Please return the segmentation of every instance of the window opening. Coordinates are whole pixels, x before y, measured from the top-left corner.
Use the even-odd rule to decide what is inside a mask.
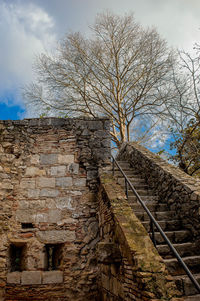
[[[30,229],[34,228],[34,225],[31,223],[21,223],[22,230],[23,229]]]
[[[23,245],[17,246],[13,244],[11,244],[10,247],[10,271],[12,272],[17,271],[21,271],[25,270],[24,254],[25,252],[25,245]]]
[[[48,244],[45,246],[46,260],[46,270],[49,271],[54,270],[58,270],[60,268],[62,257],[62,244]]]

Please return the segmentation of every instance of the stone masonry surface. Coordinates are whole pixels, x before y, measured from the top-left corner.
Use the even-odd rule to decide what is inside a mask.
[[[29,119],[21,121],[0,121],[0,276],[0,301],[37,301],[41,300],[54,301],[127,301],[132,300],[137,301],[180,300],[179,295],[171,278],[168,274],[165,266],[153,245],[146,231],[129,206],[121,188],[108,173],[102,174],[110,165],[110,149],[109,120],[103,118],[93,119],[85,118],[73,119],[51,118]],[[135,166],[144,164],[145,158],[138,149],[134,154],[138,158],[135,162]],[[189,194],[195,209],[199,199],[195,190]],[[129,149],[124,148],[120,151],[122,156],[127,156]],[[174,202],[170,201],[166,194],[166,202],[173,206]],[[198,232],[198,227],[194,226],[194,237]],[[148,173],[149,178],[154,182]]]
[[[116,184],[114,178],[108,174],[102,173],[100,177],[101,183],[99,194],[99,215],[100,233],[101,241],[98,245],[99,250],[98,259],[100,263],[101,273],[101,279],[102,301],[112,301],[146,301],[171,300],[175,301],[182,300],[171,277],[168,273],[166,267],[154,246],[149,236],[141,223],[133,212],[120,185]]]
[[[137,144],[132,142],[123,145],[118,155],[118,160],[128,160],[136,172],[137,170],[147,182],[152,189],[157,193],[162,202],[166,202],[170,210],[175,211],[176,218],[181,220],[184,228],[190,230],[193,241],[199,244],[200,240],[200,180],[193,178],[182,171],[178,168],[169,164],[165,161],[145,148]]]
[[[105,119],[96,119],[92,120],[87,118],[75,119],[45,118],[19,121],[0,121],[0,241],[0,300],[38,300],[61,300],[80,301],[99,300],[98,283],[98,267],[95,252],[96,246],[100,239],[99,232],[97,210],[98,204],[96,194],[98,186],[98,168],[108,165],[110,153],[109,120]],[[47,253],[48,246],[53,246],[59,250],[56,258],[60,258],[55,270],[48,270],[47,263]],[[20,269],[13,270],[12,261],[12,246],[19,249],[23,249]]]

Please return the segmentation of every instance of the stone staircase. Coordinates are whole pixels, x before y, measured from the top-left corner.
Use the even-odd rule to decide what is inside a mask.
[[[135,188],[139,195],[151,212],[169,239],[191,271],[198,282],[200,283],[200,248],[190,241],[191,237],[190,232],[182,227],[182,222],[175,217],[175,212],[169,210],[166,204],[161,202],[152,190],[148,186],[138,173],[131,168],[128,162],[122,161],[118,161],[118,162],[126,175]],[[162,257],[167,267],[169,272],[173,277],[178,288],[182,293],[185,298],[184,301],[200,301],[200,296],[183,269],[178,262],[163,239],[159,232],[155,232],[155,237],[157,245],[157,250]],[[148,215],[138,201],[132,190],[128,190],[129,199],[129,203],[137,217],[138,217],[148,232],[150,232],[150,224]],[[120,171],[115,166],[115,176],[117,177],[118,183],[124,186],[124,179]]]

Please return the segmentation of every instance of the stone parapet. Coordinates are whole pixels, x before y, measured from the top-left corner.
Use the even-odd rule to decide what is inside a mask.
[[[171,300],[175,301],[182,300],[171,277],[168,273],[166,267],[154,246],[148,234],[141,223],[135,215],[132,210],[121,187],[115,181],[113,177],[108,174],[103,173],[100,178],[99,207],[99,220],[101,241],[98,246],[99,253],[97,257],[98,258],[101,271],[101,278],[100,285],[102,293],[102,300],[109,301],[109,300],[124,301],[134,300],[135,301],[146,301]]]
[[[72,137],[66,137],[64,134],[60,142],[64,145],[67,141],[71,143],[76,143],[79,151],[78,154],[80,163],[86,168],[87,176],[87,185],[92,189],[97,189],[98,168],[107,165],[110,160],[110,148],[111,144],[110,133],[110,122],[108,118],[90,118],[86,117],[76,118],[60,118],[51,117],[47,118],[39,118],[19,120],[8,120],[0,121],[0,138],[2,133],[4,133],[3,138],[3,144],[7,145],[7,149],[12,147],[8,145],[8,143],[12,144],[13,139],[11,134],[15,133],[21,133],[21,139],[25,141],[27,135],[44,133],[50,130],[64,130],[67,136],[70,132]],[[49,153],[50,147],[51,150],[56,148],[55,142],[52,138],[52,144],[48,143],[46,146],[46,153],[40,155],[40,164],[53,164],[57,162],[62,165],[71,163],[70,169],[75,169],[77,173],[77,166],[73,165],[74,159],[74,154],[64,154]],[[14,156],[13,154],[7,154],[7,158],[2,158],[2,160],[13,160]],[[34,159],[37,160],[37,154]],[[28,172],[34,172],[32,169]]]

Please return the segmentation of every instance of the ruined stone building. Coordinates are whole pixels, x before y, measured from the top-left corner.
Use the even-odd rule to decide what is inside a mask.
[[[148,234],[148,225],[144,213],[138,212],[143,223],[138,219],[137,211],[128,201],[120,184],[121,178],[110,174],[110,150],[109,119],[75,119],[45,118],[43,119],[28,119],[21,121],[0,121],[0,295],[0,300],[36,301],[43,300],[55,301],[64,300],[74,301],[129,300],[139,301],[158,300],[182,300],[181,296],[186,294],[186,284],[182,289],[179,279],[175,283],[167,268],[167,262],[160,257]],[[189,232],[190,241],[199,241],[199,206],[200,196],[199,183],[175,169],[143,148],[134,145],[124,146],[118,156],[118,160],[130,162],[157,193],[154,202],[162,195],[163,210],[172,210],[185,230],[179,234],[186,239]],[[197,294],[195,290],[191,293],[188,288],[188,296]],[[173,226],[175,231],[179,224],[168,223]],[[195,273],[199,272],[196,264]],[[200,299],[184,299],[188,300],[200,300]]]

